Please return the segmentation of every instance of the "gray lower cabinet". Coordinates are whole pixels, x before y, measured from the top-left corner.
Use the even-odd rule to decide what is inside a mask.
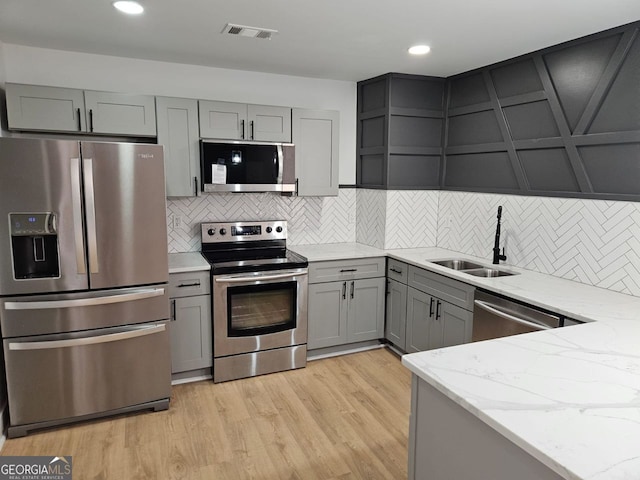
[[[259,105],[250,105],[241,103],[199,100],[200,136],[203,138],[284,142],[291,142],[291,108],[287,107]]]
[[[468,342],[471,338],[473,319],[473,312],[469,311],[409,286],[407,296],[406,351],[410,353],[449,346]]]
[[[313,284],[309,284],[308,317],[308,350],[340,345],[350,343],[379,339],[383,337],[384,323],[384,291],[385,281],[383,277],[375,278]]]
[[[170,329],[172,369],[172,374],[212,367],[212,333],[211,302],[209,282],[209,272],[171,274],[169,281],[172,320]]]
[[[6,83],[6,92],[8,126],[10,130],[67,132],[136,136],[156,136],[155,97],[147,95],[135,95],[33,85]]]
[[[387,276],[401,279],[405,277],[408,284],[406,292],[406,325],[404,347],[399,343],[398,335],[399,329],[398,323],[399,313],[394,314],[393,310],[400,311],[401,307],[393,305],[393,297],[390,302],[392,310],[387,306],[387,339],[407,352],[416,352],[460,344],[472,341],[474,287],[463,282],[413,266],[408,266],[390,259]],[[389,280],[397,290],[398,280]],[[402,297],[396,293],[396,302],[400,302]],[[390,293],[394,290],[389,288]]]
[[[200,175],[199,154],[198,107],[198,100],[166,97],[156,97],[157,125],[158,144],[164,145],[164,151],[166,186],[166,196],[171,197],[180,197],[197,196]]]
[[[296,176],[298,180],[298,196],[337,196],[339,188],[339,112],[335,111],[315,110],[295,108],[292,111],[292,140],[295,145],[296,155]]]
[[[406,351],[406,332],[407,310],[407,300],[408,286],[390,278],[387,282],[386,305],[385,338],[403,351]]]

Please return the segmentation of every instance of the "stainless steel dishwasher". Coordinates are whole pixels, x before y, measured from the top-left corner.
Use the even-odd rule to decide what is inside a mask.
[[[582,323],[578,321],[517,301],[481,290],[476,290],[475,295],[472,337],[472,341],[479,341],[566,326]]]

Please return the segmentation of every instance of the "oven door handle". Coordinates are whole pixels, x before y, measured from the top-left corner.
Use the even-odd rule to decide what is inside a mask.
[[[476,306],[488,312],[510,321],[525,325],[539,330],[543,330],[552,329],[552,327],[545,325],[529,321],[512,315],[500,310],[495,306],[483,301],[479,300],[475,300],[474,303]]]
[[[247,276],[229,276],[215,277],[215,282],[220,283],[240,283],[258,281],[273,280],[277,280],[297,277],[307,275],[309,272],[303,270],[299,271],[288,272],[279,274],[263,274]]]

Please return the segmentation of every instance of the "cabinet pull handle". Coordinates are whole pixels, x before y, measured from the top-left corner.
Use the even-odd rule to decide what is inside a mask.
[[[344,299],[346,299],[346,282],[343,282],[342,297]]]
[[[81,112],[80,108],[77,108],[77,117],[78,127],[78,131],[82,131],[81,118]]]
[[[198,177],[194,176],[194,194],[197,198],[198,195],[198,191],[197,178]]]
[[[341,268],[340,273],[351,272],[355,272],[358,270],[356,269],[342,269]]]
[[[350,294],[350,298],[353,299],[354,297],[354,283],[356,282],[352,281],[351,284]]]
[[[441,304],[440,300],[437,301],[436,310],[436,318],[434,319],[438,320],[439,319],[441,315],[440,314],[440,308]]]
[[[390,271],[398,274],[402,274],[402,270],[398,270],[393,267],[392,268],[391,266]]]
[[[90,132],[92,132],[94,131],[93,120],[93,111],[91,108],[89,111]]]
[[[387,281],[387,286],[386,295],[389,295],[391,293],[390,290],[390,280]]]
[[[176,300],[174,299],[170,302],[172,303],[171,320],[174,321],[176,320]]]
[[[250,126],[251,134],[250,139],[253,140],[254,138],[254,120],[250,121]]]
[[[200,282],[196,282],[194,283],[184,284],[180,284],[177,286],[178,288],[189,287],[198,287],[200,286]]]
[[[432,317],[434,313],[433,309],[434,299],[432,296],[430,300],[429,314],[429,318],[431,318]]]
[[[245,120],[241,120],[241,139],[245,139]]]
[[[295,183],[295,196],[299,196],[299,178],[296,178]]]

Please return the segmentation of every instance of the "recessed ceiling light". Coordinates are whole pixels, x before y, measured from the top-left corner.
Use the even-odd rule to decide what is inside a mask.
[[[113,1],[113,6],[117,9],[125,13],[135,15],[140,14],[145,10],[138,2],[134,1]]]
[[[410,47],[408,50],[409,53],[415,55],[423,55],[429,53],[430,49],[430,47],[426,45],[417,45]]]

